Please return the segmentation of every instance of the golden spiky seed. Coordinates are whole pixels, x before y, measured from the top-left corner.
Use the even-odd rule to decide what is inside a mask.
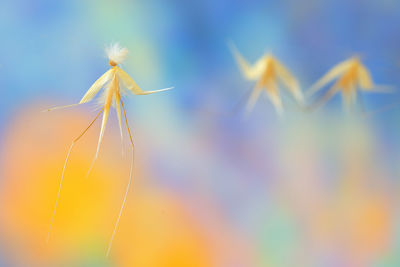
[[[248,113],[252,110],[262,91],[264,90],[272,103],[279,116],[283,114],[283,107],[279,89],[279,84],[281,84],[287,88],[297,102],[302,106],[304,99],[298,80],[295,77],[280,61],[270,54],[265,54],[251,66],[244,58],[233,44],[230,44],[231,50],[242,72],[246,79],[258,81],[252,91],[246,106],[246,113]]]
[[[389,91],[382,86],[379,87],[374,84],[370,72],[362,63],[358,56],[354,56],[349,59],[339,63],[333,67],[322,77],[307,91],[307,95],[311,96],[332,82],[334,83],[323,96],[309,108],[313,109],[325,103],[333,97],[336,93],[341,92],[342,94],[343,107],[347,109],[354,104],[357,98],[357,91],[375,91],[382,92]]]
[[[122,47],[118,44],[112,44],[106,48],[106,52],[111,68],[95,81],[82,98],[79,103],[66,106],[52,108],[47,110],[47,111],[79,105],[89,102],[94,99],[101,89],[105,91],[99,99],[102,107],[100,111],[94,119],[89,125],[78,137],[74,139],[68,151],[61,176],[60,184],[54,209],[48,233],[47,242],[49,239],[59,199],[67,163],[74,144],[87,132],[103,111],[103,116],[98,143],[96,153],[88,172],[88,176],[98,156],[105,129],[111,108],[114,102],[116,108],[121,136],[122,141],[122,131],[121,106],[125,118],[125,122],[129,136],[132,149],[132,160],[129,180],[121,207],[109,244],[106,255],[108,255],[110,251],[114,236],[116,232],[123,209],[125,205],[130,186],[132,181],[134,152],[134,145],[126,114],[125,108],[122,99],[122,90],[126,90],[136,95],[147,95],[172,89],[172,87],[153,91],[143,91],[129,75],[118,66],[126,57],[128,53],[127,49]]]

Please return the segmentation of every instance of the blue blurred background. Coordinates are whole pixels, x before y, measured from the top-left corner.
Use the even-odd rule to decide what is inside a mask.
[[[289,97],[284,97],[285,116],[280,120],[268,100],[261,98],[248,118],[244,119],[237,107],[250,87],[255,85],[242,77],[227,44],[232,40],[248,61],[253,62],[267,51],[272,52],[297,76],[304,91],[334,65],[356,54],[360,55],[376,83],[398,88],[400,64],[400,2],[395,0],[366,1],[354,0],[210,1],[6,1],[1,2],[0,15],[0,90],[2,102],[0,106],[0,266],[399,266],[400,233],[398,181],[400,148],[398,118],[400,105],[365,118],[360,112],[350,115],[342,112],[340,100],[338,96],[314,113],[304,114]],[[136,145],[135,179],[110,257],[106,258],[105,253],[129,174],[129,143],[125,139],[123,156],[114,112],[106,131],[104,146],[91,178],[83,179],[95,152],[99,122],[73,150],[50,243],[44,244],[63,164],[69,144],[87,125],[95,115],[96,104],[48,113],[39,112],[47,107],[76,103],[96,79],[109,68],[103,47],[116,41],[131,51],[123,67],[145,91],[174,86],[172,91],[146,96],[126,96],[125,102]],[[384,94],[362,94],[367,112],[377,110],[400,100],[398,93]]]

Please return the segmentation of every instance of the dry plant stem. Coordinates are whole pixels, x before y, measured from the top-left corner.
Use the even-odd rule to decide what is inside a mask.
[[[250,87],[241,97],[232,110],[231,115],[236,115],[243,107],[248,100],[251,94],[253,87]]]
[[[93,160],[92,161],[92,162],[87,173],[85,177],[87,179],[89,176],[93,168],[98,156],[97,152]]]
[[[364,98],[361,92],[359,95],[359,98],[358,98],[361,111],[361,113],[364,117],[366,114],[365,105]]]
[[[53,223],[55,216],[56,210],[58,205],[60,194],[63,182],[65,172],[67,163],[71,152],[74,145],[89,129],[97,119],[100,115],[102,113],[103,109],[102,108],[99,112],[89,125],[78,137],[74,139],[68,151],[66,159],[64,164],[60,182],[59,188],[57,196],[56,202],[53,213],[49,229],[46,241],[47,243],[49,240],[51,231]]]
[[[384,106],[378,109],[368,112],[367,112],[363,115],[366,117],[370,117],[377,114],[394,108],[399,105],[400,105],[400,101],[395,101],[395,102]]]
[[[335,86],[330,89],[319,99],[312,104],[310,106],[306,107],[306,111],[313,111],[321,106],[326,102],[338,92],[336,87]]]
[[[122,213],[123,210],[126,202],[129,190],[130,189],[133,175],[134,155],[134,145],[132,137],[127,118],[126,113],[122,99],[120,97],[120,102],[122,107],[126,125],[130,140],[130,141],[132,148],[132,160],[130,170],[130,175],[124,198],[120,210],[114,229],[110,240],[106,255],[107,258],[110,252],[114,237],[116,233]]]
[[[45,112],[48,111],[52,111],[54,110],[67,108],[74,107],[82,104],[84,103],[76,103],[78,104],[74,104],[62,106],[55,107],[44,110]]]

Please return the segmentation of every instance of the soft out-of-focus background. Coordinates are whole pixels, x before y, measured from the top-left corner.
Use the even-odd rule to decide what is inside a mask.
[[[231,39],[251,62],[267,51],[271,51],[286,64],[299,79],[305,89],[337,62],[358,53],[369,68],[376,83],[397,87],[400,83],[400,2],[396,0],[364,1],[351,0],[214,1],[34,1],[6,1],[1,2],[0,15],[0,181],[0,266],[348,266],[400,266],[400,232],[399,187],[400,105],[365,118],[359,108],[350,114],[342,112],[339,96],[314,113],[304,114],[289,97],[284,97],[285,117],[279,120],[268,100],[262,97],[248,118],[244,119],[236,107],[252,84],[242,78],[226,44]],[[105,254],[122,199],[129,173],[129,146],[126,133],[122,151],[115,114],[108,125],[100,156],[90,177],[85,176],[95,152],[99,128],[98,122],[73,150],[65,179],[50,241],[45,243],[64,160],[70,143],[96,114],[96,104],[48,113],[39,112],[47,107],[77,102],[89,87],[108,67],[103,50],[105,45],[116,40],[131,51],[123,66],[146,91],[175,85],[174,91],[147,96],[126,96],[125,102],[136,145],[135,177],[109,259]],[[366,111],[372,111],[400,101],[398,93],[362,95]]]

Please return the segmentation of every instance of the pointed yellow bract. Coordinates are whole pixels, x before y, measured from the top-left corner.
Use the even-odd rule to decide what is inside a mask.
[[[92,100],[97,94],[104,86],[115,74],[115,70],[116,69],[112,68],[102,75],[89,89],[83,97],[79,103],[80,104],[86,103]]]
[[[128,90],[137,95],[146,95],[164,91],[172,89],[173,87],[162,89],[150,91],[143,91],[136,83],[127,73],[117,66],[115,66],[117,76],[121,79],[122,83]]]
[[[262,90],[265,90],[274,107],[280,116],[283,112],[283,107],[278,85],[281,84],[285,86],[299,104],[303,104],[304,98],[298,81],[282,63],[270,54],[265,54],[252,66],[247,62],[239,52],[234,45],[231,45],[232,52],[244,76],[249,80],[256,80],[257,82],[250,96],[246,106],[246,111],[247,113],[251,111],[259,97]]]
[[[123,136],[122,120],[121,117],[121,97],[119,91],[119,89],[115,95],[115,106],[116,108],[118,121],[120,130],[121,140],[122,142]]]
[[[337,93],[341,91],[344,107],[349,108],[356,101],[357,93],[357,89],[364,91],[372,91],[378,88],[373,82],[369,71],[361,62],[359,58],[355,56],[336,65],[330,70],[308,90],[307,94],[310,96],[320,90],[331,82],[335,81],[331,87],[317,104],[319,105],[324,103],[327,101]]]
[[[121,96],[121,89],[126,89],[132,93],[138,95],[144,95],[151,94],[172,89],[172,87],[153,91],[143,91],[129,75],[118,66],[125,58],[128,53],[128,50],[119,46],[117,43],[106,48],[106,51],[111,69],[102,75],[89,89],[78,104],[76,104],[48,109],[48,111],[55,109],[70,107],[89,102],[104,88],[104,93],[100,99],[102,106],[102,108],[95,118],[83,132],[78,137],[74,139],[69,149],[64,165],[62,173],[56,202],[52,217],[48,234],[47,241],[49,240],[50,234],[54,219],[59,199],[66,166],[72,149],[74,145],[86,132],[93,124],[103,111],[103,118],[101,126],[97,149],[93,162],[89,169],[88,176],[98,156],[100,149],[111,107],[114,105],[116,109],[122,139],[122,131],[121,106],[123,111],[126,125],[132,148],[132,162],[128,185],[127,186],[124,198],[107,251],[107,256],[110,251],[111,246],[126,200],[132,180],[133,157],[134,145],[129,127],[123,102]]]

